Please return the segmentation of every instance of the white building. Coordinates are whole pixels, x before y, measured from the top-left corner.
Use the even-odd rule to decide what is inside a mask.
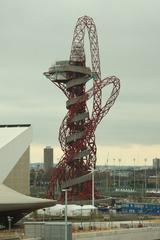
[[[86,216],[90,216],[93,212],[96,213],[98,208],[92,205],[82,205],[71,204],[73,205],[69,204],[67,206],[67,216],[69,217]],[[50,207],[45,209],[45,214],[50,216],[61,217],[65,215],[65,205],[59,204],[54,205],[56,206]],[[40,209],[37,211],[38,215],[43,215],[44,213],[43,209]]]
[[[55,201],[51,200],[34,198],[27,196],[25,196],[30,194],[29,187],[29,170],[30,150],[29,146],[32,138],[32,130],[29,124],[23,125],[0,125],[0,224],[8,225],[8,216],[11,217],[13,222],[16,222],[28,213],[34,210],[41,208],[52,206],[54,205]]]

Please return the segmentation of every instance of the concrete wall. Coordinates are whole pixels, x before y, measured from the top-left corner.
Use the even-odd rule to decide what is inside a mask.
[[[160,238],[160,228],[158,227],[148,227],[144,228],[130,229],[126,229],[120,230],[122,229],[103,231],[91,232],[73,233],[72,239],[75,240],[159,240]]]
[[[63,222],[27,222],[25,223],[24,224],[25,234],[25,238],[40,238],[43,240],[65,240],[65,223]],[[68,222],[67,227],[67,240],[72,240],[72,224]]]
[[[68,240],[160,240],[160,227],[149,227],[139,228],[121,229],[94,231],[80,232],[76,232],[72,233],[72,224],[68,222]],[[25,228],[25,237],[31,238],[35,238],[39,237],[43,240],[64,240],[65,238],[65,226],[64,222],[28,222],[24,224]]]
[[[31,127],[10,127],[6,128],[0,128],[0,132],[2,135],[0,139],[0,183],[4,183],[4,182],[19,160],[27,149],[30,144],[32,137],[32,131]]]
[[[29,195],[30,193],[30,180],[29,167],[30,157],[30,153],[29,146],[26,151],[23,154],[7,177],[4,182],[5,185],[23,194]]]

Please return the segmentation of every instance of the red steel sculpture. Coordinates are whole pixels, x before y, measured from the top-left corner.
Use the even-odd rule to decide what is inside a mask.
[[[54,66],[50,67],[48,71],[43,74],[48,78],[59,88],[63,91],[67,98],[66,107],[68,111],[62,122],[59,132],[59,141],[64,154],[57,165],[52,175],[48,190],[48,198],[63,198],[60,193],[62,188],[72,187],[72,189],[68,197],[73,200],[77,200],[90,199],[92,190],[91,185],[91,181],[89,172],[95,167],[96,161],[96,156],[95,131],[97,126],[105,115],[106,115],[114,103],[119,93],[120,87],[120,81],[117,77],[113,76],[101,80],[101,74],[99,53],[98,38],[95,24],[92,18],[87,16],[83,16],[78,19],[74,32],[71,50],[70,59],[69,61],[62,61],[56,62]],[[84,48],[84,42],[85,30],[87,30],[90,44],[90,48],[92,68],[86,67],[86,60]],[[105,104],[102,107],[102,88],[111,84],[113,85],[111,93]],[[87,106],[87,101],[93,97],[93,106],[91,114]],[[92,89],[86,90],[86,84],[88,81],[93,81]]]

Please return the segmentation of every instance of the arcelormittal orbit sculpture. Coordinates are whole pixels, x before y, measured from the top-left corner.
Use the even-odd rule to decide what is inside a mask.
[[[105,115],[106,115],[114,103],[119,93],[120,87],[120,82],[118,78],[114,76],[108,77],[102,80],[101,79],[100,61],[99,56],[98,38],[95,24],[92,18],[87,16],[83,16],[78,19],[74,32],[73,39],[69,61],[57,61],[54,66],[50,67],[48,71],[43,74],[48,78],[59,88],[63,91],[67,98],[66,107],[68,111],[62,122],[59,132],[59,141],[64,154],[57,165],[53,174],[49,185],[48,194],[49,198],[55,198],[57,197],[56,193],[63,188],[72,186],[72,190],[69,197],[73,200],[79,199],[87,199],[91,198],[91,181],[88,177],[91,169],[95,167],[96,159],[95,131],[97,126]],[[92,68],[86,67],[86,61],[84,47],[84,42],[85,30],[87,30],[89,38]],[[113,85],[111,93],[105,104],[102,107],[102,88],[111,84]],[[87,105],[87,101],[93,96],[93,108],[90,114]],[[86,83],[91,80],[94,86],[90,89],[86,91]]]

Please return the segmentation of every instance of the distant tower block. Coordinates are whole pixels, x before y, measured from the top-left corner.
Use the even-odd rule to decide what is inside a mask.
[[[154,158],[153,161],[153,168],[156,169],[160,169],[160,158]]]
[[[46,146],[44,149],[44,168],[46,171],[53,168],[53,148],[50,146]]]

